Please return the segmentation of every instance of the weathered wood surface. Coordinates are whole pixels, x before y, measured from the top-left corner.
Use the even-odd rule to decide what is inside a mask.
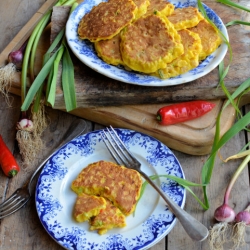
[[[45,250],[43,249],[57,250],[62,249],[46,232],[40,222],[36,212],[34,197],[29,202],[26,207],[11,216],[0,221],[0,250],[15,250],[24,249]],[[1,202],[9,196],[26,181],[35,169],[39,162],[43,160],[59,142],[61,137],[73,120],[78,118],[74,116],[58,110],[47,108],[46,110],[50,119],[50,123],[42,138],[46,146],[38,156],[37,161],[30,166],[23,170],[13,179],[6,178],[0,170],[0,196]],[[207,211],[203,211],[194,198],[188,192],[185,209],[202,222],[209,228],[214,225],[213,215],[214,209],[222,203],[224,192],[233,172],[240,164],[241,160],[230,161],[224,165],[217,157],[211,183],[208,187],[208,192],[211,208]],[[25,23],[36,11],[45,1],[33,0],[13,0],[5,2],[0,1],[0,33],[5,35],[0,37],[0,51],[5,48],[8,43]],[[20,158],[16,144],[15,137],[15,127],[20,115],[20,97],[13,95],[13,99],[12,108],[7,107],[4,97],[0,96],[0,132],[10,149],[20,163]],[[208,240],[201,243],[193,242],[186,234],[178,221],[174,228],[166,238],[150,249],[153,250],[189,250],[200,249],[209,250]],[[247,166],[233,188],[230,200],[230,205],[238,212],[244,209],[250,201],[249,188],[249,170]],[[179,151],[173,150],[173,151],[181,163],[187,179],[199,183],[200,181],[200,171],[203,164],[208,156],[196,156],[188,155]],[[225,145],[221,151],[222,156],[225,158],[238,152],[246,143],[250,141],[250,133],[240,133],[230,142]],[[237,249],[241,250],[246,250],[250,249],[250,232],[247,228],[246,241],[246,245]],[[87,121],[88,126],[86,132],[101,128],[104,126]],[[202,194],[200,188],[193,189],[197,195],[202,199]],[[22,13],[23,8],[28,11],[18,19],[16,13]],[[250,112],[250,105],[244,106],[245,112]],[[230,244],[223,249],[232,249]],[[8,15],[4,12],[8,7]],[[104,120],[99,122],[104,124]]]
[[[142,132],[147,133],[159,139],[171,148],[176,149],[189,154],[202,155],[209,153],[211,149],[214,135],[216,118],[222,106],[223,100],[213,100],[216,104],[216,108],[200,119],[185,123],[167,127],[161,126],[156,122],[155,115],[157,111],[163,104],[147,104],[128,106],[129,105],[117,106],[109,106],[90,108],[84,108],[80,107],[71,113],[80,117],[89,119],[89,120],[107,125],[119,126],[134,129],[136,128]],[[53,41],[53,37],[64,27],[68,13],[68,8],[56,7],[53,12],[51,25],[44,34],[38,48],[38,52],[36,58],[36,67],[38,71],[41,66],[42,58],[43,53],[46,51],[49,44],[49,36]],[[221,126],[221,135],[233,124],[235,117],[234,118],[235,110],[231,107],[229,107],[223,112]],[[23,37],[27,37],[27,33],[31,32],[34,23],[28,22],[18,35],[12,40],[17,41],[18,39],[23,40]],[[17,94],[20,92],[20,72],[17,72],[15,80],[16,84],[12,84],[11,92]],[[9,47],[13,44],[12,41],[0,55],[0,63],[6,60],[6,56],[11,48]],[[44,13],[45,9],[44,6],[31,18],[36,20],[40,18],[41,15],[37,15],[37,13]],[[83,64],[76,60],[76,68]],[[47,2],[44,4],[49,8],[51,4]],[[55,0],[51,0],[48,2],[52,2]],[[58,89],[56,93],[60,93]],[[86,77],[89,77],[87,73]]]

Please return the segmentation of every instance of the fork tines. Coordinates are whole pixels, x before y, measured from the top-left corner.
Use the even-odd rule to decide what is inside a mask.
[[[133,158],[133,157],[127,149],[125,145],[111,125],[110,128],[106,128],[106,132],[104,129],[101,134],[101,135],[104,142],[107,148],[112,156],[116,161],[119,165],[127,165]]]
[[[0,219],[1,219],[8,216],[12,214],[18,210],[26,204],[29,199],[29,197],[21,196],[20,197],[19,193],[21,190],[22,189],[17,189],[13,194],[12,196],[11,196],[6,200],[2,203],[0,205]]]

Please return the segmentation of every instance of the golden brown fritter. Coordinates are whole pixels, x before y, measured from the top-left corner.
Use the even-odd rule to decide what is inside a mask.
[[[206,59],[205,58],[216,50],[222,42],[222,40],[218,32],[208,21],[204,19],[199,22],[197,26],[190,28],[189,30],[194,32],[198,34],[199,35],[201,39],[202,49],[199,59],[202,60]]]
[[[168,64],[167,64],[166,68],[162,69],[160,69],[156,72],[152,74],[161,78],[164,79],[176,76],[182,74],[183,74],[196,67],[199,65],[199,56],[202,49],[201,40],[198,34],[185,29],[178,31],[182,39],[182,42],[184,46],[184,51],[183,55],[180,56]]]
[[[160,14],[153,14],[151,15],[147,15],[140,18],[133,23],[128,25],[121,33],[121,41],[120,50],[122,55],[123,61],[128,67],[136,71],[147,73],[151,73],[154,72],[160,68],[166,67],[166,64],[170,62],[182,54],[184,51],[180,36],[174,28],[172,24],[168,20],[168,19]]]
[[[149,14],[153,14],[157,12],[159,12],[164,15],[167,16],[171,15],[174,11],[175,8],[173,4],[165,0],[150,0],[150,5],[148,6],[147,13]]]
[[[73,212],[73,216],[77,222],[83,222],[89,220],[90,218],[99,214],[101,210],[105,209],[106,207],[106,201],[103,197],[99,197],[91,195],[87,195],[87,194],[82,193],[78,195],[76,200]]]
[[[102,40],[94,43],[96,51],[99,57],[104,61],[109,64],[116,65],[123,65],[123,62],[122,57],[120,51],[120,34],[117,34],[117,35],[110,39],[106,40]]]
[[[87,39],[93,42],[105,39],[109,39],[119,33],[121,29],[122,29],[134,19],[137,10],[136,6],[132,0],[110,0],[107,2],[102,2],[96,6],[93,7],[91,11],[84,16],[81,20],[78,27],[78,34],[81,39]]]
[[[123,167],[111,162],[103,161],[98,161],[98,162],[90,164],[85,168],[81,171],[77,178],[73,181],[71,186],[72,190],[79,194],[84,193],[92,195],[99,195],[108,199],[123,212],[126,216],[130,214],[134,211],[138,198],[139,198],[142,182],[140,175],[137,171]]]
[[[134,0],[135,5],[136,3],[137,9],[136,15],[135,19],[137,19],[143,15],[147,12],[147,9],[150,3],[150,1],[148,0]]]
[[[175,29],[179,30],[196,26],[200,21],[204,19],[204,18],[197,8],[190,6],[189,7],[183,8],[176,8],[173,13],[169,16],[168,17],[169,21],[174,24]]]
[[[109,230],[113,228],[121,227],[125,227],[126,225],[126,219],[125,217],[120,210],[116,207],[108,200],[107,201],[107,205],[105,209],[101,211],[98,215],[94,217],[89,221],[90,225],[90,230],[98,230],[98,233],[102,235],[103,234],[104,234]]]

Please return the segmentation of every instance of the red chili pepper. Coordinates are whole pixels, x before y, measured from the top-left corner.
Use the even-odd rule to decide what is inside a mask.
[[[11,177],[15,176],[20,170],[20,168],[11,152],[4,142],[1,135],[0,136],[0,164],[4,173],[6,176]]]
[[[160,125],[169,125],[178,123],[194,119],[199,117],[205,114],[214,108],[215,104],[205,101],[190,101],[192,102],[187,102],[174,104],[166,106],[163,107],[158,110],[157,115],[157,119]]]

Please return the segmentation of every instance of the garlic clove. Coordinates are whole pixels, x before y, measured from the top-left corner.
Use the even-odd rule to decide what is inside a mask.
[[[23,130],[31,132],[34,130],[34,126],[32,121],[28,119],[24,118],[25,119],[21,119],[17,124],[17,130]]]

